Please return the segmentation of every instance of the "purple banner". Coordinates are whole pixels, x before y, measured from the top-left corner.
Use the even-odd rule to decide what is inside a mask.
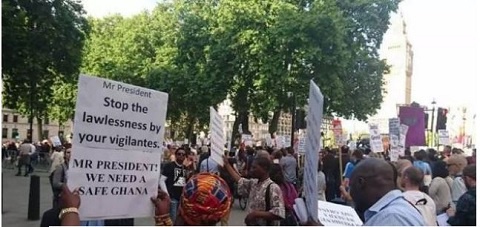
[[[400,107],[399,117],[401,124],[405,124],[405,125],[409,126],[408,132],[407,132],[405,145],[406,147],[415,146],[426,146],[425,133],[425,120],[424,116],[425,114],[423,108],[413,107]]]

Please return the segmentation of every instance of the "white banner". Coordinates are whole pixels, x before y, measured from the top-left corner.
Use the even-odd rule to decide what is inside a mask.
[[[449,132],[446,130],[438,130],[438,134],[439,142],[440,145],[450,145]]]
[[[242,139],[242,143],[246,144],[244,145],[247,146],[253,147],[253,139],[252,135],[244,134],[242,134],[241,141]]]
[[[325,226],[362,226],[363,224],[361,220],[358,216],[355,210],[351,207],[322,201],[318,201],[318,216],[320,223]]]
[[[75,116],[75,123],[72,155],[69,163],[68,178],[68,185],[71,190],[79,188],[82,204],[80,208],[80,220],[86,220],[123,218],[152,217],[155,211],[149,198],[156,195],[159,182],[161,153],[168,99],[168,94],[140,87],[101,78],[81,75],[79,80]]]
[[[323,117],[323,111],[324,97],[319,88],[313,81],[310,81],[309,98],[309,106],[307,118],[307,137],[305,147],[306,152],[305,157],[306,162],[304,172],[304,185],[306,204],[308,217],[314,220],[318,220],[318,192],[317,175],[318,165],[321,137],[320,129]]]
[[[223,118],[217,112],[213,107],[210,107],[210,125],[211,153],[212,159],[220,165],[223,166],[223,164],[224,146],[226,142],[224,133],[223,128],[224,130],[224,125]]]
[[[377,124],[371,123],[373,124],[369,124],[370,132],[370,146],[372,151],[375,152],[382,152],[384,151],[383,146],[382,137],[381,135]]]

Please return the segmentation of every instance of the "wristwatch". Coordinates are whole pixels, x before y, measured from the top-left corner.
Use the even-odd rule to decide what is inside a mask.
[[[74,207],[69,207],[71,208],[65,208],[60,211],[59,217],[60,221],[64,215],[68,213],[74,213],[79,214],[79,213],[78,209]]]

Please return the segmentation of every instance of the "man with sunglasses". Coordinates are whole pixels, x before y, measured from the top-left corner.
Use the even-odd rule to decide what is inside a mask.
[[[458,200],[467,190],[465,183],[463,179],[463,173],[462,175],[463,170],[467,165],[467,160],[464,156],[459,154],[455,154],[450,157],[447,161],[447,168],[451,177],[452,177],[453,181],[452,185],[451,186],[451,191],[453,204],[453,208],[455,208],[455,204],[456,206]]]
[[[167,178],[165,183],[167,188],[167,190],[171,200],[170,212],[170,216],[173,222],[175,222],[175,218],[177,217],[177,213],[179,201],[182,193],[183,188],[187,182],[188,172],[188,168],[183,164],[185,160],[186,156],[186,152],[184,148],[180,147],[175,152],[175,160],[163,166],[162,175]]]

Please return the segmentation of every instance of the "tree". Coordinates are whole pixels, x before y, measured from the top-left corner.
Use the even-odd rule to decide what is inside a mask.
[[[23,116],[28,114],[31,123],[35,117],[38,123],[38,136],[42,134],[42,119],[47,116],[53,94],[53,84],[57,81],[70,81],[76,78],[81,61],[81,53],[84,41],[88,31],[88,25],[84,17],[82,5],[70,0],[34,1],[20,0],[22,1],[7,0],[2,2],[3,11],[2,16],[3,23],[2,30],[2,58],[4,87],[3,94],[5,107],[18,110]]]

